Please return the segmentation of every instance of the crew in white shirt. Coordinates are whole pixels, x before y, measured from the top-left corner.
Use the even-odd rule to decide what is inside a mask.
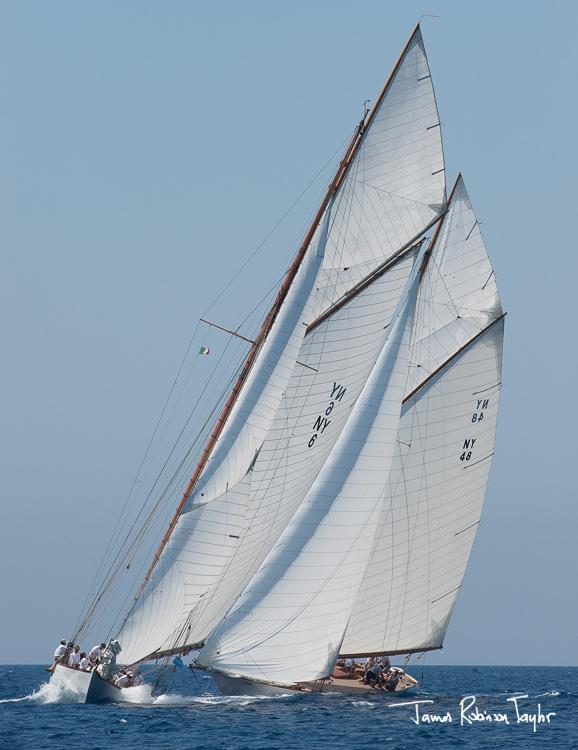
[[[70,654],[68,661],[68,666],[78,670],[80,663],[80,645],[75,645],[73,650]]]
[[[106,643],[101,643],[93,647],[89,653],[89,657],[90,662],[94,665],[98,663],[102,655],[106,648]]]
[[[68,648],[66,644],[66,640],[62,639],[60,643],[55,650],[54,654],[53,663],[49,669],[49,671],[54,672],[57,664],[61,663],[65,660]]]
[[[86,654],[85,652],[81,652],[79,656],[80,656],[79,669],[82,671],[89,671],[90,664]]]

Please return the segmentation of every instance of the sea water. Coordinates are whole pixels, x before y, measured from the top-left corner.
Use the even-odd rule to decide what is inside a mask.
[[[48,684],[46,671],[38,666],[0,666],[0,750],[34,749],[99,750],[113,749],[205,750],[302,750],[322,748],[383,748],[387,750],[416,750],[434,748],[498,749],[547,747],[551,750],[578,748],[578,667],[414,667],[409,671],[421,680],[420,688],[410,695],[353,697],[338,695],[294,695],[276,698],[221,697],[208,676],[185,668],[169,674],[160,694],[153,695],[148,685],[125,691],[127,702],[104,705],[81,705],[74,694],[63,693]]]

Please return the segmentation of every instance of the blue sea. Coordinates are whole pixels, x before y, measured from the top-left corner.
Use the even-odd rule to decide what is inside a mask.
[[[152,748],[165,750],[302,750],[322,748],[382,748],[386,750],[419,750],[423,748],[522,749],[546,746],[551,750],[578,748],[578,667],[454,667],[430,666],[423,668],[423,681],[418,691],[410,695],[361,699],[335,695],[298,695],[276,698],[221,697],[208,676],[182,669],[170,675],[162,693],[154,698],[148,687],[134,688],[133,703],[102,705],[85,705],[72,702],[72,697],[60,694],[47,684],[47,674],[41,666],[0,666],[0,750],[34,749],[101,750],[127,750]],[[421,680],[422,666],[409,670]],[[408,701],[432,701],[416,705],[399,705]]]

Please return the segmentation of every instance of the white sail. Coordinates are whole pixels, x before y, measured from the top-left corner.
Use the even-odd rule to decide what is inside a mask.
[[[500,393],[503,318],[492,324],[433,377],[404,404],[395,455],[376,542],[342,645],[342,653],[353,655],[388,652],[399,653],[435,648],[442,645],[479,523],[494,449],[497,413]]]
[[[478,220],[473,209],[461,174],[457,179],[450,198],[448,211],[444,218],[423,277],[416,313],[415,340],[412,348],[409,393],[444,361],[489,324],[501,316],[502,310],[498,294],[495,275],[486,250]]]
[[[236,551],[239,537],[245,530],[250,489],[250,473],[222,496],[203,506],[181,516],[165,552],[147,584],[144,595],[139,598],[122,625],[118,639],[122,646],[120,660],[125,664],[130,664],[156,652],[170,651],[197,642],[198,636],[192,627],[192,619],[196,607],[202,606],[204,595],[217,583]]]
[[[353,409],[330,454],[304,501],[238,602],[209,639],[198,657],[198,662],[224,672],[283,684],[322,678],[331,673],[372,546],[398,429],[401,404],[406,383],[410,334],[419,276],[415,272],[398,309],[387,340]]]
[[[415,250],[402,257],[382,276],[306,335],[298,362],[283,401],[251,474],[251,497],[247,510],[246,526],[240,535],[234,557],[222,570],[222,576],[217,583],[210,577],[214,569],[205,562],[204,566],[186,570],[192,585],[203,590],[204,596],[192,618],[192,633],[199,641],[210,633],[243,590],[297,510],[329,455],[367,379],[385,340],[387,329],[406,283],[415,258]],[[214,542],[218,548],[221,539],[216,536]],[[219,553],[216,549],[212,556],[218,559]]]
[[[203,639],[236,588],[233,584],[224,591],[219,608],[199,602],[229,568],[228,553],[214,555],[215,564],[193,566],[190,561],[198,561],[197,535],[204,522],[184,518],[188,512],[198,513],[202,505],[217,501],[225,508],[230,491],[236,504],[236,491],[255,460],[279,410],[302,340],[306,323],[328,309],[349,289],[420,235],[445,209],[445,176],[439,119],[429,69],[420,31],[416,29],[375,109],[346,177],[324,216],[310,249],[250,373],[176,527],[171,540],[138,601],[128,615],[118,637],[123,646],[123,660],[131,661],[145,657],[156,637],[149,637],[147,622],[163,621],[164,640],[158,642],[153,651],[169,649],[184,626],[192,642]],[[257,553],[253,562],[247,564],[247,571],[262,560]],[[215,540],[223,538],[221,530],[214,535]],[[157,618],[156,612],[162,608],[165,614]],[[204,553],[204,535],[199,546]],[[134,646],[129,649],[124,645],[130,641]]]
[[[269,334],[250,373],[189,500],[183,513],[221,496],[244,477],[253,461],[270,427],[285,391],[301,346],[310,314],[310,299],[324,255],[331,218],[331,207],[329,207],[316,233],[312,247],[308,251]]]
[[[424,383],[428,384],[404,405],[397,449],[388,494],[390,507],[386,507],[374,551],[343,643],[343,653],[356,654],[431,648],[441,644],[480,517],[490,465],[489,458],[474,466],[468,459],[465,472],[458,458],[465,451],[456,449],[473,438],[476,442],[475,456],[492,455],[501,371],[502,326],[492,327],[503,316],[494,275],[465,186],[460,175],[453,190],[449,206],[422,280],[415,318],[415,338],[410,357],[410,374],[406,398]],[[473,436],[460,438],[476,410],[469,408],[485,388],[493,388],[490,412],[484,411],[484,422],[472,425]],[[451,541],[464,517],[474,525]],[[472,358],[479,358],[479,372],[467,365]],[[460,505],[459,487],[463,488],[462,506],[451,506],[452,498]],[[477,341],[463,354],[458,354],[470,341]],[[449,361],[432,383],[428,379]],[[424,554],[432,565],[427,571],[424,567]],[[445,502],[441,516],[437,505]],[[420,594],[416,593],[418,578],[421,583]],[[488,330],[479,341],[476,337]]]
[[[250,481],[247,476],[282,400],[304,337],[308,318],[309,302],[323,257],[331,213],[329,206],[266,340],[261,349],[211,455],[181,514],[170,540],[143,591],[126,616],[117,637],[123,648],[123,663],[132,663],[158,651],[170,650],[189,642],[189,620],[198,600],[182,573],[182,566],[200,564],[205,553],[207,536],[218,533],[221,547],[209,563],[209,576],[214,578],[227,561],[232,544],[223,538],[223,524],[218,521],[224,517],[226,529],[229,517],[238,513],[239,491],[244,496],[249,493]],[[200,509],[213,503],[218,503],[205,514],[199,514]]]
[[[440,122],[430,70],[419,26],[412,36],[389,81],[384,96],[377,102],[374,113],[335,202],[332,227],[327,242],[325,259],[319,275],[317,302],[320,310],[328,307],[385,260],[419,236],[438,218],[445,205],[445,171]]]
[[[119,640],[124,648],[121,657],[124,663],[134,662],[154,652],[202,642],[219,622],[260,565],[302,501],[329,453],[366,380],[383,344],[387,330],[415,260],[417,250],[411,250],[398,259],[388,270],[305,336],[296,366],[277,415],[250,474],[219,498],[182,515],[146,590],[123,626]],[[335,404],[331,415],[324,415],[333,400]],[[308,447],[315,434],[315,450]],[[320,417],[322,424],[314,429]]]
[[[348,290],[382,263],[421,235],[439,216],[445,205],[445,171],[439,119],[430,71],[419,27],[413,35],[389,82],[386,93],[378,105],[342,184],[319,228],[315,241],[317,253],[310,253],[291,289],[279,315],[190,499],[186,509],[220,496],[244,476],[270,426],[294,363],[304,331],[299,321],[305,316],[312,318],[328,308]],[[310,295],[307,313],[303,312]]]

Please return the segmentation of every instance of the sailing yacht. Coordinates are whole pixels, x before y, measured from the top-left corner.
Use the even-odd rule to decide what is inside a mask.
[[[501,379],[504,320],[494,274],[462,176],[458,175],[448,196],[440,120],[428,61],[419,24],[411,35],[377,99],[359,124],[242,366],[167,529],[114,638],[120,645],[119,663],[129,666],[195,652],[193,666],[208,671],[224,694],[278,694],[290,692],[376,692],[376,688],[334,672],[339,659],[420,654],[442,647],[479,524],[494,448]],[[400,670],[396,692],[416,683]],[[71,671],[59,664],[52,679],[63,679]],[[84,682],[110,684],[94,672]]]

